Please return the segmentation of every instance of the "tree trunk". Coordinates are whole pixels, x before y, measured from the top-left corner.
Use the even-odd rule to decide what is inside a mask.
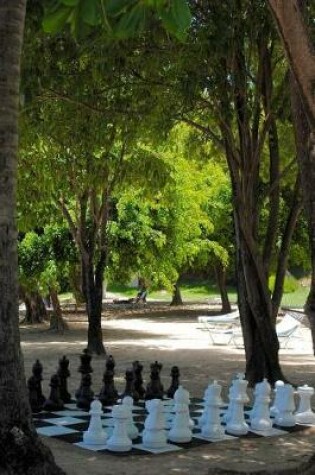
[[[26,292],[24,297],[26,308],[25,323],[32,324],[38,323],[42,323],[47,317],[47,311],[45,305],[41,296],[37,290],[33,292]]]
[[[271,299],[268,293],[267,278],[263,269],[263,265],[259,261],[259,254],[253,249],[249,239],[250,230],[245,228],[248,223],[241,221],[243,214],[235,213],[235,222],[237,245],[237,266],[238,288],[238,300],[244,341],[246,360],[246,376],[250,386],[252,386],[266,377],[272,385],[279,379],[285,380],[280,367],[278,354],[279,348],[279,344],[274,325],[272,324],[271,307]]]
[[[80,264],[76,263],[72,265],[71,264],[70,269],[69,276],[70,284],[76,303],[77,307],[78,306],[82,304],[85,303],[85,298],[83,289],[82,274],[82,268]]]
[[[275,324],[283,295],[283,291],[285,276],[289,254],[290,246],[298,218],[302,209],[301,190],[300,181],[300,176],[298,176],[296,180],[295,188],[293,193],[292,202],[288,218],[287,219],[285,229],[282,238],[279,254],[277,261],[277,269],[275,283],[272,296],[272,320]]]
[[[41,296],[38,291],[29,292],[24,289],[22,285],[20,285],[20,294],[25,304],[26,310],[25,317],[22,323],[31,324],[40,323],[47,318],[47,311],[45,305]]]
[[[177,282],[174,286],[174,289],[171,304],[169,305],[174,306],[178,306],[183,305],[183,302],[180,290],[178,283]]]
[[[308,121],[295,79],[292,73],[291,78],[291,101],[292,115],[294,124],[298,163],[301,175],[302,191],[305,211],[308,220],[309,240],[311,258],[312,276],[310,290],[305,307],[305,312],[309,319],[312,336],[314,355],[315,353],[315,190],[314,186],[315,180],[315,141],[309,132],[311,132]]]
[[[219,288],[221,298],[222,308],[222,313],[227,314],[225,313],[229,313],[232,311],[231,307],[226,286],[226,271],[224,267],[223,267],[221,263],[218,263],[214,266],[217,284]]]
[[[61,308],[57,291],[54,289],[50,289],[50,296],[52,304],[53,310],[53,314],[51,315],[50,322],[50,330],[54,330],[58,332],[63,333],[67,328],[68,330],[68,326],[64,319],[63,320],[62,312]]]
[[[315,90],[314,86],[315,80],[315,55],[310,33],[309,33],[300,8],[300,0],[268,0],[269,5],[277,24],[279,33],[292,71],[295,77],[305,112],[312,129],[315,130]]]
[[[92,260],[88,258],[88,261],[83,264],[85,286],[86,306],[88,317],[88,342],[87,349],[92,353],[98,354],[98,355],[106,353],[103,343],[102,329],[101,327],[102,307],[103,285],[103,271],[100,272],[101,277],[96,270],[94,274],[94,268]]]
[[[15,221],[16,205],[16,176],[18,133],[18,116],[20,63],[26,0],[0,0],[0,95],[1,99],[0,118],[0,289],[0,368],[0,421],[0,443],[1,451],[0,470],[1,474],[20,475],[50,475],[64,473],[55,464],[51,452],[40,441],[31,420],[31,414],[28,399],[20,343],[18,309],[18,296],[17,233]]]

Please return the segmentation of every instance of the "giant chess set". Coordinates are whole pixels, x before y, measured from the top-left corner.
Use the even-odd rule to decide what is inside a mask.
[[[162,365],[157,361],[151,364],[150,380],[145,389],[142,375],[143,365],[138,361],[134,361],[131,368],[127,370],[125,376],[126,384],[123,393],[119,394],[115,386],[115,362],[112,356],[107,357],[102,387],[96,396],[92,389],[92,378],[91,355],[86,351],[80,356],[81,364],[78,370],[81,374],[81,381],[73,399],[68,391],[67,382],[70,375],[69,361],[65,356],[60,360],[57,372],[50,378],[50,396],[46,399],[42,391],[43,367],[38,359],[33,366],[32,375],[28,380],[29,397],[34,421],[38,434],[57,438],[88,450],[114,454],[130,454],[166,453],[239,437],[263,437],[278,436],[302,430],[315,424],[315,415],[311,407],[311,399],[315,390],[307,385],[295,389],[290,385],[278,380],[273,391],[266,379],[255,385],[253,401],[251,405],[247,390],[248,383],[242,373],[235,375],[229,388],[228,401],[224,402],[221,396],[222,386],[216,381],[212,381],[205,390],[203,398],[190,398],[189,392],[180,384],[180,372],[177,366],[172,367],[170,387],[165,391],[160,376]]]

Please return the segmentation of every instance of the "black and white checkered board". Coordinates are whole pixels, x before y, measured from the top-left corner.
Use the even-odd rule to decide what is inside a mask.
[[[87,411],[84,411],[77,408],[75,402],[65,405],[65,409],[57,412],[51,412],[43,411],[33,415],[34,421],[38,434],[55,438],[75,445],[88,450],[96,451],[103,453],[118,455],[153,454],[171,452],[196,447],[207,444],[218,442],[217,440],[203,438],[199,429],[194,427],[192,441],[188,443],[169,443],[165,448],[157,450],[146,449],[142,444],[141,434],[144,427],[144,422],[147,414],[144,408],[144,403],[140,402],[135,405],[133,409],[134,420],[140,432],[140,436],[133,441],[132,450],[124,453],[116,452],[110,452],[105,446],[91,446],[83,443],[83,432],[88,429],[90,417]],[[281,436],[286,434],[303,430],[310,426],[302,425],[295,425],[294,427],[286,428],[274,426],[270,431],[262,433],[250,430],[243,438],[254,438],[276,436]],[[192,398],[190,408],[190,416],[196,423],[203,410],[203,401],[200,399]],[[111,417],[111,408],[106,408],[102,417],[104,429],[110,436],[113,426],[113,420]],[[238,437],[227,434],[221,440],[234,439]],[[249,422],[246,410],[250,410],[250,406],[245,409],[245,416]],[[222,409],[222,414],[226,411],[226,405]]]

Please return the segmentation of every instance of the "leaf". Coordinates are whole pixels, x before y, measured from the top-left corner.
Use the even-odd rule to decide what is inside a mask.
[[[145,22],[145,16],[146,10],[145,6],[139,3],[134,6],[129,12],[123,14],[120,19],[117,25],[115,26],[114,31],[115,36],[120,39],[124,39],[133,35],[137,33],[143,29]]]
[[[73,7],[78,5],[80,0],[60,0],[62,4],[66,6]]]
[[[188,5],[186,0],[172,0],[169,7],[161,6],[158,7],[158,12],[166,29],[175,35],[181,41],[185,39],[187,31],[190,25],[191,21],[191,13]]]
[[[100,13],[99,4],[99,0],[81,0],[81,17],[83,21],[89,25],[94,26],[99,25],[101,20]]]
[[[68,19],[70,14],[71,14],[71,8],[69,7],[64,6],[59,8],[55,11],[47,14],[44,19],[42,24],[43,26],[44,31],[48,33],[56,33],[61,30]]]
[[[131,4],[130,0],[105,0],[105,4],[106,12],[109,16],[116,17],[114,16],[119,16],[124,13],[127,12],[128,8],[130,8],[130,4]]]
[[[186,31],[189,27],[191,22],[191,13],[188,4],[186,0],[172,0],[171,5],[171,9],[173,12],[174,18],[176,18],[176,21],[178,26],[182,32]]]

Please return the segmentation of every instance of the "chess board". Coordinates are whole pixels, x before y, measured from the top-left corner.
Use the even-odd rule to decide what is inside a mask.
[[[43,411],[33,415],[34,423],[38,434],[45,436],[52,437],[77,446],[87,450],[110,454],[116,456],[157,454],[177,451],[214,443],[225,440],[231,440],[239,438],[226,432],[222,439],[217,440],[204,438],[201,434],[201,430],[197,428],[197,421],[203,412],[204,402],[200,399],[195,398],[191,399],[190,410],[190,416],[195,423],[192,440],[187,443],[169,443],[164,449],[148,449],[143,446],[141,434],[144,428],[144,422],[147,415],[144,405],[141,401],[134,405],[132,410],[134,421],[139,430],[139,437],[133,441],[131,452],[112,452],[107,449],[106,445],[100,446],[86,445],[83,441],[83,432],[88,429],[90,418],[88,412],[77,408],[75,402],[65,405],[64,410],[53,412]],[[251,430],[245,435],[239,437],[244,438],[275,437],[284,435],[294,432],[302,431],[310,426],[298,424],[293,427],[286,427],[288,428],[274,426],[270,431],[264,433]],[[106,407],[102,416],[103,426],[109,437],[113,429],[113,420],[111,416],[111,407]],[[166,420],[172,416],[172,409],[170,405],[168,410],[166,400]],[[248,414],[251,408],[245,406],[245,418],[250,427]],[[222,406],[222,416],[226,410],[228,406]]]

